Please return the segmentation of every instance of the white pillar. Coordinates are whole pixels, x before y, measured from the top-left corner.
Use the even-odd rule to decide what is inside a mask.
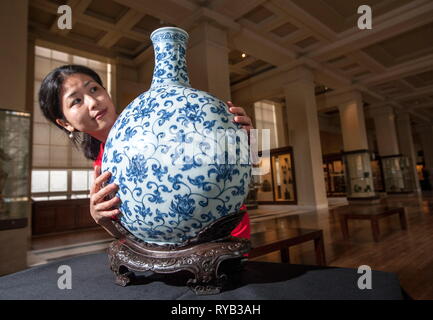
[[[227,36],[226,31],[206,21],[201,21],[189,31],[189,47],[187,51],[187,58],[188,70],[191,86],[194,88],[209,92],[225,102],[230,99],[230,81],[228,55],[229,51],[227,44]]]
[[[392,107],[387,106],[385,107],[370,109],[370,113],[374,118],[376,134],[378,146],[378,151],[380,156],[396,156],[400,154],[397,135],[397,132],[395,124],[395,117],[394,112]]]
[[[0,5],[0,69],[2,72],[2,77],[0,77],[0,108],[5,109],[11,109],[15,111],[27,111],[26,102],[27,93],[26,89],[27,73],[27,45],[28,37],[27,33],[28,5],[28,0],[1,0]],[[27,250],[28,228],[11,229],[0,231],[0,276],[26,268],[27,264]],[[16,212],[17,209],[12,208],[8,214],[12,216],[17,215],[29,218],[29,212]]]
[[[363,202],[368,203],[377,201],[373,181],[370,156],[365,121],[362,97],[359,92],[354,91],[341,96],[345,99],[339,103],[339,110],[343,139],[343,146],[345,154],[346,173],[348,184],[346,187],[349,201]]]
[[[409,158],[410,163],[411,167],[412,178],[414,182],[414,191],[418,193],[421,191],[420,185],[416,168],[416,154],[413,139],[413,135],[411,126],[409,112],[399,111],[397,115],[396,123],[398,134],[399,144],[401,153]]]
[[[365,124],[365,119],[361,94],[353,91],[352,98],[339,105],[340,120],[343,138],[343,147],[345,152],[348,152],[358,150],[368,150],[368,142]]]
[[[286,108],[288,121],[289,139],[289,144],[293,146],[297,189],[298,205],[317,208],[325,208],[328,204],[326,196],[326,192],[322,162],[322,153],[321,149],[319,128],[318,115],[314,90],[315,86],[313,76],[310,70],[304,67],[299,67],[289,72],[289,82],[284,88],[286,100]]]
[[[393,108],[389,106],[370,109],[370,114],[374,117],[377,138],[379,155],[381,157],[385,180],[385,188],[388,193],[408,193],[416,191],[416,179],[412,170],[408,168],[408,164],[401,152],[399,145],[399,141],[397,133],[395,114]],[[408,121],[409,129],[409,135],[410,133],[410,124]],[[409,157],[410,161],[410,155],[404,155]],[[408,132],[404,132],[406,135]]]
[[[367,131],[368,148],[373,154],[376,150],[377,152],[375,145],[375,136],[374,131]]]
[[[0,69],[2,72],[2,77],[0,77],[0,108],[21,111],[25,111],[27,60],[27,16],[28,4],[26,0],[22,1],[6,0],[0,2],[0,40],[1,44],[0,57]]]
[[[433,186],[433,126],[431,125],[424,125],[416,128],[421,142],[424,155],[425,168],[428,172],[429,173],[430,185]]]

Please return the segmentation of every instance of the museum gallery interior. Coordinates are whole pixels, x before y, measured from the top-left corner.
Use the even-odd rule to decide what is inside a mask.
[[[67,135],[45,119],[39,107],[38,93],[42,80],[54,68],[69,64],[85,65],[98,73],[119,114],[138,96],[150,88],[155,64],[154,50],[150,36],[155,29],[168,26],[181,28],[189,34],[186,60],[191,86],[244,108],[256,129],[269,129],[269,153],[263,152],[255,167],[266,173],[253,176],[247,188],[246,204],[251,225],[251,249],[249,259],[253,261],[354,268],[365,265],[374,270],[396,274],[406,295],[414,299],[433,299],[433,234],[433,2],[429,0],[166,0],[162,1],[142,0],[1,0],[0,5],[0,68],[2,72],[0,93],[0,277],[69,257],[105,252],[113,239],[90,215],[89,197],[93,179],[93,163],[72,145]],[[65,11],[58,9],[66,3],[72,14],[69,27]],[[367,11],[358,11],[361,5],[367,5]]]

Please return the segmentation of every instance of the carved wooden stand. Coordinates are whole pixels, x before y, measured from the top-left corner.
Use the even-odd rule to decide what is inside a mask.
[[[240,270],[242,262],[246,260],[243,255],[250,250],[250,240],[230,236],[231,231],[239,224],[245,212],[243,211],[219,219],[200,232],[195,238],[176,246],[172,245],[164,246],[146,243],[136,238],[116,222],[116,226],[124,237],[111,243],[108,252],[110,267],[116,276],[116,284],[125,286],[133,282],[134,276],[133,271],[152,271],[156,273],[173,273],[184,270],[191,272],[196,277],[188,280],[187,285],[198,295],[216,294],[220,293],[227,278],[227,274],[217,274],[221,262],[231,259],[235,259],[234,269],[228,272],[235,272]]]

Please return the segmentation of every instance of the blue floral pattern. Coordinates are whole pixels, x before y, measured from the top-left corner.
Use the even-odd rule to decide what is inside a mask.
[[[155,69],[151,88],[131,102],[119,116],[109,134],[102,162],[102,171],[111,171],[112,181],[120,186],[117,195],[121,198],[122,225],[138,238],[149,243],[164,244],[180,244],[193,237],[207,225],[228,214],[235,213],[242,205],[247,194],[251,171],[251,164],[238,162],[225,162],[230,143],[235,148],[237,156],[249,147],[238,143],[240,139],[228,139],[223,135],[215,134],[216,130],[223,132],[233,132],[238,129],[226,104],[210,94],[194,89],[190,87],[186,68],[185,51],[188,35],[183,30],[176,28],[162,28],[155,31],[151,36],[155,52]]]

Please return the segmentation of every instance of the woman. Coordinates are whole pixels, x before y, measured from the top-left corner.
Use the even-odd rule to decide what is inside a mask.
[[[90,212],[93,219],[114,237],[119,238],[121,235],[113,224],[113,219],[117,219],[120,212],[116,207],[120,204],[120,197],[115,197],[109,200],[104,200],[108,195],[118,191],[118,186],[114,183],[101,187],[110,178],[111,172],[100,173],[101,160],[105,143],[112,127],[118,116],[113,103],[96,72],[84,66],[76,65],[66,65],[55,69],[45,77],[41,85],[39,93],[39,101],[42,112],[46,118],[67,134],[75,145],[82,150],[86,158],[94,160],[94,180],[90,190]],[[235,121],[248,131],[252,128],[251,120],[246,114],[243,108],[234,106],[231,102],[228,102],[230,112],[236,115]],[[232,235],[246,238],[250,236],[249,218],[246,213],[240,224],[233,230]]]

